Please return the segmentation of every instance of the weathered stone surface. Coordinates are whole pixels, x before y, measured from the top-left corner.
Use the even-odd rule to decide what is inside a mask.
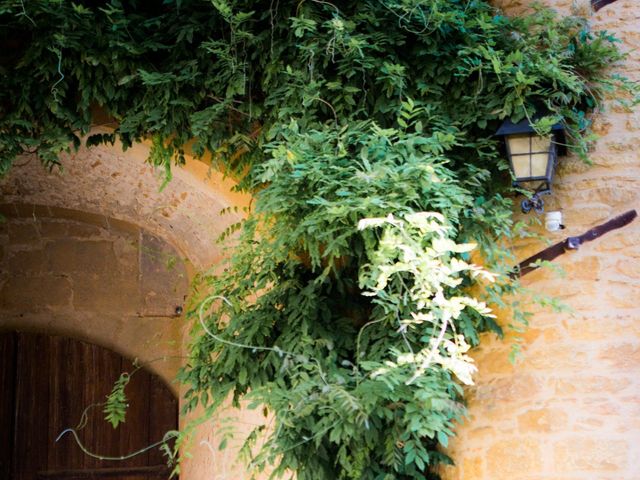
[[[136,278],[101,275],[89,273],[73,273],[72,279],[74,295],[73,300],[74,309],[102,312],[124,312],[133,314],[141,312],[141,304],[138,283]]]
[[[117,313],[137,317],[144,315],[157,317],[176,316],[175,308],[182,305],[188,288],[187,274],[182,260],[171,247],[157,237],[146,236],[145,245],[139,241],[140,231],[139,227],[127,227],[122,221],[114,222],[114,226],[100,216],[90,214],[86,217],[91,223],[79,223],[78,219],[85,217],[82,213],[66,214],[64,218],[31,218],[13,217],[7,219],[7,230],[14,241],[8,243],[6,254],[1,256],[0,270],[2,281],[0,312],[21,310],[24,314],[54,308],[66,308],[70,316],[79,315],[85,318],[90,312],[105,314]],[[28,207],[12,211],[30,212]],[[145,275],[141,275],[141,268],[145,268]]]
[[[480,479],[484,478],[485,473],[484,460],[482,457],[477,456],[473,457],[469,457],[462,460],[463,464],[463,468],[464,474],[466,479]]]
[[[604,293],[604,300],[608,306],[618,309],[632,309],[638,307],[638,296],[640,293],[640,286],[637,282],[619,281],[611,281]]]
[[[101,235],[103,229],[96,225],[91,224],[87,223],[73,222],[68,222],[68,236],[71,237],[90,238],[94,238]]]
[[[510,480],[517,478],[525,472],[535,471],[542,461],[540,444],[532,438],[522,438],[514,437],[497,440],[488,450],[487,469],[491,480]]]
[[[44,252],[38,248],[34,250],[19,250],[10,252],[7,259],[7,267],[12,273],[22,275],[26,273],[41,273],[46,270],[46,258]]]
[[[18,222],[9,222],[8,227],[9,243],[12,244],[25,245],[30,244],[40,239],[40,234],[35,223],[28,221],[20,221]]]
[[[588,362],[589,357],[585,351],[580,351],[579,347],[571,349],[561,345],[559,346],[554,345],[536,344],[538,345],[528,347],[525,353],[525,358],[522,365],[529,369],[534,370],[551,371],[559,369],[569,369],[578,371],[585,366]]]
[[[575,436],[555,443],[554,449],[555,453],[555,465],[558,472],[574,472],[579,471],[596,473],[610,471],[623,471],[627,465],[628,457],[628,445],[625,441],[617,440],[602,441],[602,439],[591,439]]]
[[[521,431],[544,433],[567,430],[568,424],[568,416],[566,412],[560,409],[541,408],[527,411],[518,417],[518,425]]]
[[[473,397],[475,401],[510,402],[518,402],[525,401],[540,392],[540,383],[534,376],[528,375],[514,375],[509,377],[499,378],[494,380],[489,383],[477,385]]]
[[[640,342],[632,343],[621,343],[625,340],[620,338],[620,344],[613,345],[606,349],[599,355],[599,359],[617,369],[630,371],[636,368],[640,365]]]
[[[65,238],[68,234],[68,229],[69,223],[64,221],[58,221],[46,219],[42,219],[39,223],[40,223],[40,232],[43,237],[50,238]]]
[[[181,313],[185,300],[185,294],[188,285],[186,272],[183,262],[176,251],[156,237],[143,233],[141,237],[140,246],[141,295],[144,303],[142,311],[144,315],[171,316]]]
[[[30,276],[16,276],[7,279],[0,290],[0,309],[4,310],[21,311],[38,311],[49,308],[56,307],[64,307],[70,305],[72,290],[71,285],[68,279],[63,277],[45,276],[38,277]]]
[[[51,271],[66,272],[89,272],[98,273],[117,272],[117,264],[113,248],[113,242],[104,240],[98,241],[78,241],[70,239],[64,239],[50,242],[46,245],[45,249],[49,258],[49,263]]]
[[[39,217],[55,217],[98,226],[104,229],[111,227],[117,229],[138,225],[173,244],[182,256],[188,256],[191,263],[202,268],[210,267],[222,254],[214,241],[225,228],[241,219],[241,214],[218,215],[221,209],[235,205],[246,206],[249,202],[248,196],[233,192],[234,182],[200,161],[188,161],[184,168],[175,168],[173,180],[161,191],[156,171],[144,161],[148,154],[148,147],[137,145],[123,153],[120,145],[82,149],[76,154],[63,156],[64,172],[49,173],[35,161],[13,169],[0,183],[3,195],[3,203],[25,205],[25,217],[34,210],[34,204]]]

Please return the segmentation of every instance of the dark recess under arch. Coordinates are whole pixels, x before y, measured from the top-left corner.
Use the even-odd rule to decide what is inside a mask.
[[[55,439],[64,429],[78,425],[83,411],[90,404],[103,402],[123,370],[130,372],[134,369],[131,361],[110,350],[91,344],[64,337],[11,332],[0,334],[0,480],[42,480],[46,479],[73,480],[106,478],[120,480],[155,480],[168,478],[169,474],[164,457],[157,448],[125,461],[108,461],[96,459],[84,454],[70,435],[66,435],[56,444]],[[106,456],[119,457],[141,449],[163,438],[167,431],[178,429],[178,402],[163,380],[141,368],[132,378],[125,391],[129,400],[126,422],[115,430],[104,420],[101,406],[89,410],[87,425],[77,433],[88,450]]]

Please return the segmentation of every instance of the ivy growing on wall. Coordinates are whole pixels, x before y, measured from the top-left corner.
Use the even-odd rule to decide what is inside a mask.
[[[493,133],[504,118],[518,120],[543,109],[548,113],[537,125],[543,135],[557,120],[566,124],[571,150],[586,158],[591,135],[589,115],[611,91],[635,95],[635,86],[607,69],[623,58],[611,34],[591,31],[587,19],[560,16],[540,7],[523,16],[511,19],[481,0],[258,0],[76,1],[0,1],[0,170],[7,171],[18,154],[34,150],[48,167],[58,164],[61,152],[77,147],[86,134],[88,145],[121,141],[125,148],[145,139],[152,143],[150,161],[170,174],[172,162],[183,162],[188,141],[196,157],[208,152],[254,196],[254,209],[232,239],[229,263],[221,274],[201,274],[189,362],[179,376],[190,387],[186,397],[187,410],[203,404],[210,415],[228,398],[265,409],[265,424],[254,431],[242,450],[254,473],[268,468],[274,476],[296,472],[298,480],[437,478],[434,468],[451,460],[442,452],[465,410],[462,385],[472,384],[475,367],[467,353],[485,330],[502,331],[487,304],[501,306],[519,287],[506,276],[513,261],[507,248],[513,236],[526,234],[526,226],[513,223],[509,172]],[[511,324],[526,324],[526,314],[515,306]],[[98,116],[113,130],[91,133]]]

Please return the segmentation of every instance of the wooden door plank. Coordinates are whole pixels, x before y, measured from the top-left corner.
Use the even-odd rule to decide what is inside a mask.
[[[130,381],[125,390],[128,401],[127,417],[126,421],[120,428],[120,442],[122,454],[130,454],[145,448],[149,446],[149,388],[150,376],[148,372],[143,369],[136,369],[132,362],[123,358],[123,371],[133,373]],[[127,460],[123,466],[139,466],[148,465],[148,451]]]
[[[116,381],[121,374],[122,360],[121,356],[107,349],[94,345],[84,343],[87,370],[87,377],[95,379],[90,382],[84,382],[85,398],[87,405],[96,404],[88,413],[87,417],[88,421],[85,430],[85,440],[88,449],[97,454],[108,457],[120,456],[119,431],[111,426],[104,418],[104,404]],[[115,466],[113,461],[102,460],[91,458],[87,458],[84,465],[88,468],[107,468]]]
[[[66,338],[51,336],[49,340],[50,381],[51,387],[49,398],[49,438],[51,442],[48,457],[48,469],[66,468],[77,469],[84,468],[86,456],[71,434],[67,434],[57,442],[54,441],[63,430],[70,428],[76,428],[80,422],[86,403],[84,397],[83,383],[96,380],[86,376],[86,366],[81,342]],[[84,445],[86,441],[84,429],[77,431],[80,442]]]
[[[150,379],[149,395],[151,408],[149,410],[149,437],[150,443],[154,443],[162,439],[168,431],[177,429],[178,421],[178,403],[176,398],[165,384],[159,377],[152,375]],[[152,465],[165,463],[167,459],[158,447],[149,452],[149,463]]]
[[[17,343],[17,367],[16,396],[14,422],[14,451],[13,460],[15,480],[33,480],[36,471],[48,469],[48,453],[50,442],[47,434],[49,425],[49,347],[49,343],[46,337],[21,333],[16,335]]]
[[[16,357],[17,353],[16,348],[16,336],[14,332],[0,334],[0,478],[5,479],[12,478],[12,453],[14,445],[13,439],[14,425],[14,415],[16,388]]]

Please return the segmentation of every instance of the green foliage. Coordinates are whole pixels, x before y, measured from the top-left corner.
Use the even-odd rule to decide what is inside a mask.
[[[526,226],[512,223],[509,174],[493,132],[504,118],[520,119],[544,108],[550,113],[535,125],[543,134],[560,118],[568,129],[571,149],[585,157],[591,140],[589,113],[612,91],[635,94],[635,85],[605,70],[622,58],[610,33],[591,31],[585,18],[560,18],[545,8],[519,18],[508,18],[481,0],[246,1],[242,0],[136,2],[35,2],[4,1],[0,4],[1,42],[14,46],[0,54],[0,167],[5,171],[18,153],[35,148],[46,164],[56,164],[59,152],[75,147],[92,126],[92,112],[97,106],[116,120],[114,133],[89,136],[88,144],[121,140],[126,147],[146,137],[153,143],[150,161],[170,174],[171,161],[183,161],[185,142],[195,138],[194,153],[209,151],[255,195],[255,208],[244,224],[225,233],[239,235],[224,273],[202,277],[204,299],[194,314],[196,322],[190,360],[179,379],[188,384],[187,410],[203,404],[212,413],[229,396],[265,408],[266,423],[252,433],[242,450],[256,472],[273,466],[273,477],[295,471],[300,480],[335,479],[373,480],[435,478],[434,467],[451,461],[441,451],[464,412],[462,384],[470,384],[474,367],[466,353],[484,331],[502,332],[485,304],[507,307],[508,298],[519,289],[506,275],[513,261],[508,248],[513,235],[526,234]],[[118,423],[123,390],[114,391],[113,423]],[[513,327],[527,323],[527,313],[515,304]]]
[[[130,380],[130,375],[126,372],[121,374],[119,378],[115,383],[113,389],[107,397],[104,408],[105,419],[111,424],[113,428],[117,428],[120,423],[124,423],[126,415],[126,411],[128,404],[125,389]]]

